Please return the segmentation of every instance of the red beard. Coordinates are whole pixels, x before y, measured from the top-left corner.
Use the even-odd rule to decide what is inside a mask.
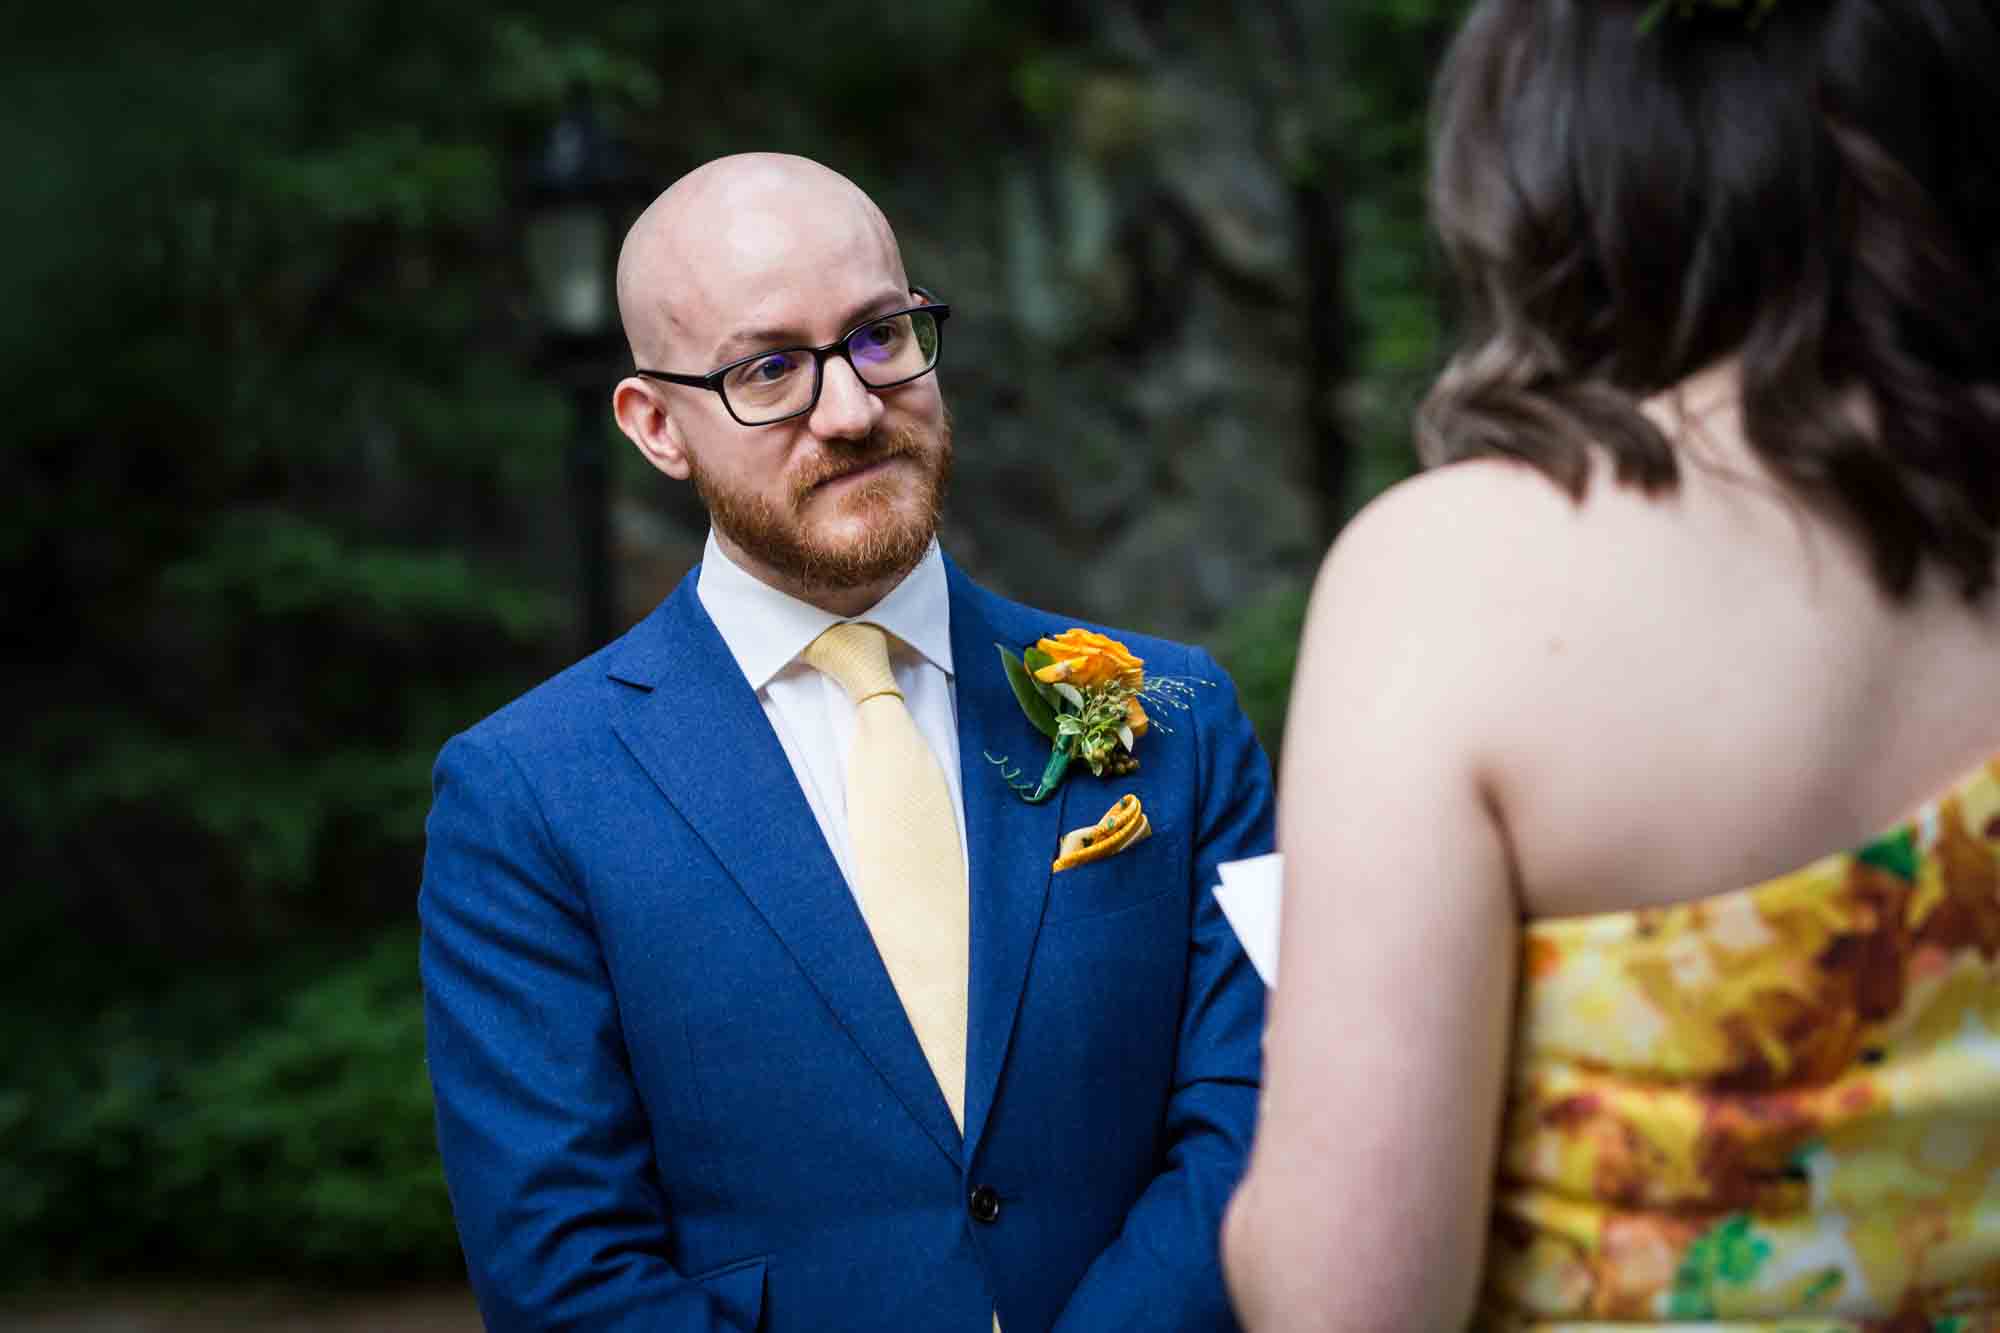
[[[819,466],[795,479],[785,507],[764,496],[729,490],[690,461],[691,479],[716,529],[742,551],[803,591],[838,590],[897,579],[919,563],[937,532],[951,469],[952,455],[951,424],[947,416],[934,451],[927,451],[921,434],[909,427],[870,436],[868,440],[824,459]],[[904,459],[919,472],[913,495],[908,480],[891,474],[868,479],[839,498],[845,512],[859,512],[866,520],[861,536],[843,541],[820,539],[802,512],[822,484],[893,459]]]

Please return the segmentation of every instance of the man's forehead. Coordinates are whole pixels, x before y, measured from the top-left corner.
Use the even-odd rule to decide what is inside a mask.
[[[857,186],[817,163],[783,155],[752,154],[710,162],[674,184],[635,225],[620,263],[620,298],[631,332],[651,327],[665,334],[683,355],[706,354],[736,334],[768,328],[824,340],[843,330],[824,332],[821,326],[851,313],[857,321],[906,290],[907,283],[894,237],[881,213]]]
[[[677,256],[678,279],[661,292],[676,333],[699,340],[716,341],[758,330],[806,336],[830,322],[864,318],[874,308],[905,293],[908,286],[893,241],[880,231],[842,219],[740,215],[710,231]]]
[[[715,216],[709,223],[690,229],[679,249],[683,267],[709,287],[721,288],[738,282],[754,285],[822,277],[830,281],[858,272],[893,279],[900,269],[894,240],[872,215],[855,208],[809,212],[773,201],[760,208],[742,208]]]

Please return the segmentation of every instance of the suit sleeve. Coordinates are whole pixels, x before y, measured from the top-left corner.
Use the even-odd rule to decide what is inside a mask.
[[[1061,1333],[1118,1328],[1157,1330],[1222,1330],[1236,1327],[1224,1286],[1218,1244],[1222,1214],[1245,1166],[1256,1111],[1265,990],[1212,894],[1220,863],[1269,852],[1275,844],[1271,771],[1227,676],[1213,659],[1196,650],[1190,674],[1217,682],[1223,705],[1195,712],[1200,764],[1199,832],[1190,862],[1193,877],[1185,996],[1178,1039],[1175,1080],[1165,1119],[1163,1168],[1131,1209],[1119,1235],[1086,1271],[1054,1327]]]
[[[486,1326],[495,1333],[553,1329],[705,1331],[741,1328],[708,1289],[679,1275],[665,1259],[666,1206],[656,1187],[650,1133],[626,1059],[610,982],[587,908],[516,762],[497,745],[460,736],[446,746],[437,763],[420,905],[428,1067],[436,1100],[438,1139],[461,1242]]]

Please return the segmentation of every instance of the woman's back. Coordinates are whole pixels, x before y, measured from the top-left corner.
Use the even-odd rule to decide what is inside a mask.
[[[1466,1319],[1490,1256],[1497,1306],[1641,1321],[1794,1314],[1805,1329],[1828,1307],[1905,1320],[1993,1307],[2000,1294],[2000,1079],[2000,938],[1955,945],[1953,1003],[1932,1008],[1941,891],[2000,914],[1991,831],[1964,823],[1985,779],[1884,847],[1873,841],[2000,754],[2000,137],[2000,11],[1979,0],[1476,0],[1447,57],[1436,108],[1433,201],[1443,247],[1460,278],[1462,341],[1419,414],[1419,452],[1434,470],[1373,503],[1344,530],[1314,589],[1286,731],[1278,836],[1286,858],[1281,978],[1269,1010],[1263,1107],[1250,1169],[1225,1226],[1225,1259],[1246,1326],[1261,1329],[1452,1328]],[[1894,1024],[1939,1024],[1968,1069],[1913,1098],[1856,1094],[1906,1077]],[[1797,1116],[1808,1103],[1818,1132],[1861,1169],[1860,1213],[1827,1206]],[[1817,1262],[1869,1228],[1905,1269]],[[1919,1179],[1926,1154],[1965,1174],[1945,1221]],[[1716,1298],[1710,1269],[1763,1284],[1749,1306]],[[1742,1189],[1745,1144],[1769,1189]],[[1783,1207],[1802,1230],[1765,1234]],[[1895,1001],[1867,989],[1894,973]]]
[[[1479,594],[1451,613],[1481,617],[1481,663],[1495,707],[1470,743],[1483,749],[1509,832],[1521,909],[1529,919],[1609,912],[1690,899],[1756,883],[1878,834],[2000,749],[2000,604],[1970,605],[1936,577],[1900,606],[1884,597],[1851,535],[1784,497],[1742,443],[1727,368],[1693,380],[1681,397],[1698,426],[1677,425],[1663,402],[1651,408],[1676,437],[1685,466],[1675,495],[1658,499],[1605,483],[1577,505],[1526,468],[1497,463],[1433,473],[1413,485],[1456,494],[1409,499],[1451,509],[1457,541],[1434,550],[1440,582],[1458,569],[1479,571]]]
[[[1796,1330],[1852,1328],[1920,1311],[1959,1331],[2000,1327],[2000,617],[1937,585],[1899,606],[1884,598],[1851,535],[1783,500],[1739,441],[1726,370],[1691,383],[1682,401],[1708,407],[1696,432],[1654,405],[1688,466],[1670,502],[1601,487],[1565,518],[1516,490],[1543,479],[1497,463],[1434,478],[1455,490],[1467,540],[1511,553],[1486,615],[1499,712],[1490,752],[1525,922],[1483,1311],[1489,1327],[1578,1328],[1590,1320],[1776,1321]],[[1475,536],[1480,514],[1508,529]]]

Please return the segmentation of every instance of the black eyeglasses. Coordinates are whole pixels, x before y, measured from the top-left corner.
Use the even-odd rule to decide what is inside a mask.
[[[796,347],[757,352],[702,376],[637,368],[633,374],[666,382],[709,389],[719,394],[730,416],[744,427],[770,424],[811,412],[820,397],[825,359],[834,355],[846,360],[861,383],[872,389],[887,389],[919,378],[935,369],[940,354],[940,327],[951,311],[949,304],[927,303],[868,319],[834,342],[820,347]]]

